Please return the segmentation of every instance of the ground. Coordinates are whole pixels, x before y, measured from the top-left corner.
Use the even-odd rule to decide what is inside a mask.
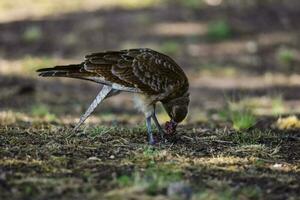
[[[298,199],[300,195],[300,123],[297,117],[300,110],[300,79],[298,66],[300,62],[298,15],[300,11],[297,1],[219,1],[162,1],[148,0],[143,3],[131,0],[121,1],[90,1],[63,4],[61,8],[48,0],[35,3],[31,0],[26,0],[26,6],[22,7],[4,0],[0,5],[0,84],[0,199],[184,199]],[[71,129],[97,93],[101,86],[86,81],[50,78],[46,79],[38,78],[34,71],[41,67],[78,62],[89,52],[136,47],[147,47],[166,53],[176,60],[189,77],[191,98],[190,112],[186,120],[180,125],[176,134],[167,137],[168,142],[151,146],[147,145],[147,135],[142,114],[135,110],[129,92],[105,101],[79,131],[75,133]],[[169,118],[159,106],[158,117],[162,124]],[[218,6],[210,6],[211,2],[224,2]]]

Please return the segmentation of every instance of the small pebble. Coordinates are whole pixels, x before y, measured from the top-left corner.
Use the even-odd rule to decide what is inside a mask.
[[[273,168],[282,168],[283,166],[283,164],[281,164],[277,163],[273,165]]]
[[[89,157],[88,160],[91,161],[100,161],[102,160],[97,157],[93,156],[94,157]]]

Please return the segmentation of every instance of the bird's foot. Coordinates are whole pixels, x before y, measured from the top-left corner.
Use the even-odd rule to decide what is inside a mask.
[[[150,138],[148,142],[150,146],[151,144],[152,146],[156,144],[156,141],[152,138],[151,140]]]

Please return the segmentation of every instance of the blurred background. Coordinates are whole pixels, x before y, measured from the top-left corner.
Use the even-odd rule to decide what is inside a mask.
[[[99,85],[83,81],[60,78],[39,78],[35,72],[37,68],[80,62],[86,54],[99,51],[146,47],[165,53],[174,58],[187,74],[190,80],[192,108],[186,123],[198,123],[212,120],[222,120],[229,109],[248,109],[254,116],[271,117],[300,112],[300,87],[299,66],[300,61],[299,36],[300,2],[295,0],[129,0],[10,0],[0,0],[0,123],[5,125],[38,121],[68,124],[73,123],[87,107],[99,90]],[[143,118],[138,117],[128,94],[123,94],[118,98],[113,98],[103,104],[89,120],[90,123],[125,124],[134,124],[142,122]],[[161,121],[168,118],[162,111],[159,116]]]

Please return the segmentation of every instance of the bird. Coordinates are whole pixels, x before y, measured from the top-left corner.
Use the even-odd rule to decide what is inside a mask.
[[[39,76],[44,77],[65,77],[86,80],[95,82],[103,86],[84,114],[80,118],[79,122],[75,126],[73,130],[77,131],[84,122],[102,101],[123,92],[133,93],[137,108],[144,113],[145,117],[148,139],[149,144],[155,144],[152,131],[152,119],[160,135],[161,139],[164,139],[165,134],[171,134],[175,133],[177,125],[185,119],[188,113],[190,99],[189,90],[189,82],[187,76],[179,65],[170,57],[157,51],[147,48],[130,49],[113,51],[105,51],[86,55],[84,61],[78,64],[60,65],[49,68],[42,68],[37,70]],[[165,131],[161,126],[156,116],[156,105],[160,102],[171,119],[165,123]]]

